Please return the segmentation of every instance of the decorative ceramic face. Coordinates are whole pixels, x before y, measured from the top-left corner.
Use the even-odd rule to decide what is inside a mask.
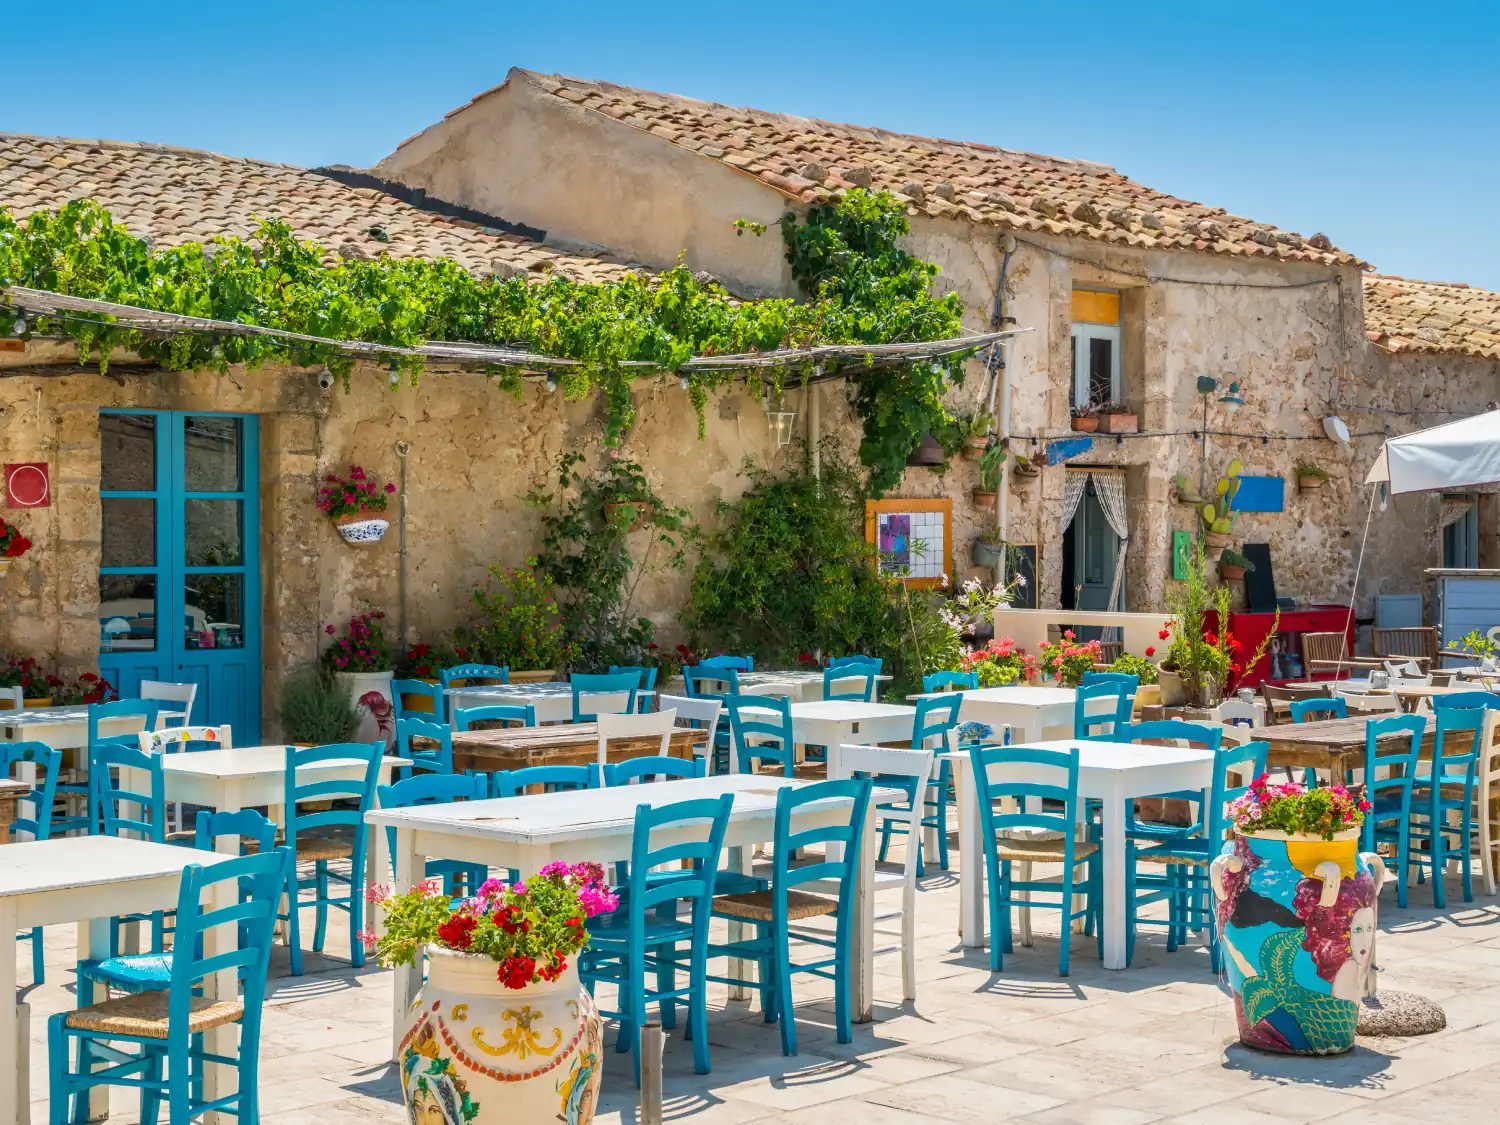
[[[1361,907],[1354,912],[1350,925],[1350,942],[1352,959],[1363,969],[1368,966],[1372,952],[1376,927],[1376,919],[1375,910],[1370,907]]]

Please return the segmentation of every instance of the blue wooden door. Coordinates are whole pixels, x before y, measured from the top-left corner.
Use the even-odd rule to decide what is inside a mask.
[[[101,474],[100,669],[123,696],[137,695],[142,679],[198,684],[193,721],[230,725],[236,745],[256,745],[260,737],[261,671],[260,591],[258,545],[258,419],[246,415],[153,411],[101,411]]]

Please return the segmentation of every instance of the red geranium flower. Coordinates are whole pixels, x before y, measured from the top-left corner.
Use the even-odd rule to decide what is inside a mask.
[[[1149,657],[1153,656],[1156,650],[1154,646],[1148,646],[1144,651],[1144,655],[1149,658]]]
[[[477,922],[473,916],[466,914],[455,914],[438,927],[438,937],[450,946],[460,949],[469,949]]]
[[[1167,629],[1161,629],[1158,634],[1159,639],[1166,640],[1170,638],[1170,631]]]

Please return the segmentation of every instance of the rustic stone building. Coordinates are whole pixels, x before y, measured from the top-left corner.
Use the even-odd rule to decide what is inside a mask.
[[[1382,436],[1483,409],[1497,388],[1497,298],[1477,291],[1361,276],[1362,263],[1321,236],[1303,237],[1151,190],[1101,165],[843,126],[515,70],[507,81],[404,145],[372,171],[308,170],[153,145],[0,136],[0,203],[18,217],[80,197],[95,197],[132,231],[161,244],[253,233],[259,218],[278,217],[334,254],[450,257],[477,273],[558,273],[596,280],[685,260],[745,298],[794,292],[779,235],[735,235],[735,219],[768,224],[852,185],[894,191],[907,197],[912,251],[939,264],[977,331],[998,317],[1030,330],[1009,346],[997,408],[1013,449],[1045,464],[1048,444],[1068,437],[1075,407],[1114,399],[1139,416],[1141,434],[1094,435],[1092,447],[1003,490],[1007,539],[1036,547],[1041,605],[1109,598],[1114,557],[1124,550],[1123,606],[1162,608],[1173,532],[1195,528],[1195,511],[1176,500],[1176,478],[1212,480],[1235,455],[1251,474],[1284,479],[1284,511],[1243,514],[1235,538],[1273,544],[1279,590],[1317,600],[1347,600],[1369,495],[1359,485]],[[46,462],[53,481],[52,505],[18,515],[36,546],[6,577],[0,649],[49,655],[76,670],[101,657],[100,599],[146,597],[138,577],[154,576],[161,607],[180,570],[110,535],[131,509],[107,462],[130,433],[119,417],[154,417],[192,449],[245,443],[256,487],[235,493],[259,533],[241,557],[244,683],[265,683],[258,709],[270,720],[282,674],[315,658],[323,624],[367,608],[400,609],[400,557],[391,536],[377,549],[348,548],[312,507],[321,474],[359,463],[386,480],[400,477],[397,443],[409,443],[406,610],[412,640],[438,636],[466,617],[468,592],[491,562],[518,563],[535,547],[537,516],[522,499],[570,446],[599,447],[599,404],[527,387],[519,403],[477,375],[430,369],[417,388],[391,389],[384,368],[359,366],[349,395],[300,368],[169,374],[117,357],[107,377],[59,344],[0,350],[0,452],[4,463]],[[664,499],[708,519],[716,501],[743,490],[742,461],[783,458],[760,403],[741,391],[710,402],[706,441],[677,382],[646,381],[637,387],[638,422],[629,446]],[[1375,515],[1361,594],[1422,589],[1422,568],[1442,560],[1441,501],[1410,497]],[[969,503],[976,469],[956,460],[945,472],[912,468],[898,491],[903,497],[952,499],[955,568],[969,568],[971,542],[998,520]],[[838,383],[789,393],[789,406],[853,452],[859,430]],[[638,605],[670,636],[686,591],[682,575],[665,575],[638,591]],[[1493,498],[1475,503],[1476,557],[1487,564],[1498,555]],[[952,403],[961,412],[983,405],[988,374],[977,360]],[[172,680],[203,654],[162,654],[134,666]],[[1293,467],[1301,460],[1331,472],[1330,486],[1299,496]],[[1354,435],[1348,446],[1328,438],[1322,419],[1342,417]],[[1228,413],[1229,383],[1237,383],[1245,405]],[[1113,530],[1122,498],[1128,541]]]

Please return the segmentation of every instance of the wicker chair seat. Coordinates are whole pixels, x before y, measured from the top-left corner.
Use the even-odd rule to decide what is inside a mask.
[[[167,1040],[169,1025],[169,993],[154,991],[116,998],[66,1013],[66,1023],[68,1027],[104,1034]],[[243,1015],[243,1003],[238,1000],[214,1000],[204,997],[195,997],[190,1000],[189,1032],[196,1034],[240,1020]]]
[[[1065,843],[1062,839],[1041,839],[1007,838],[997,838],[995,845],[997,857],[1001,860],[1024,862],[1066,862]],[[1100,846],[1094,841],[1076,841],[1073,846],[1073,858],[1075,862],[1083,861],[1096,853]]]
[[[771,921],[773,917],[773,891],[764,890],[738,894],[719,896],[714,899],[713,908],[716,913],[758,921]],[[789,922],[836,913],[839,904],[833,899],[827,897],[794,890],[787,890],[787,913]]]

